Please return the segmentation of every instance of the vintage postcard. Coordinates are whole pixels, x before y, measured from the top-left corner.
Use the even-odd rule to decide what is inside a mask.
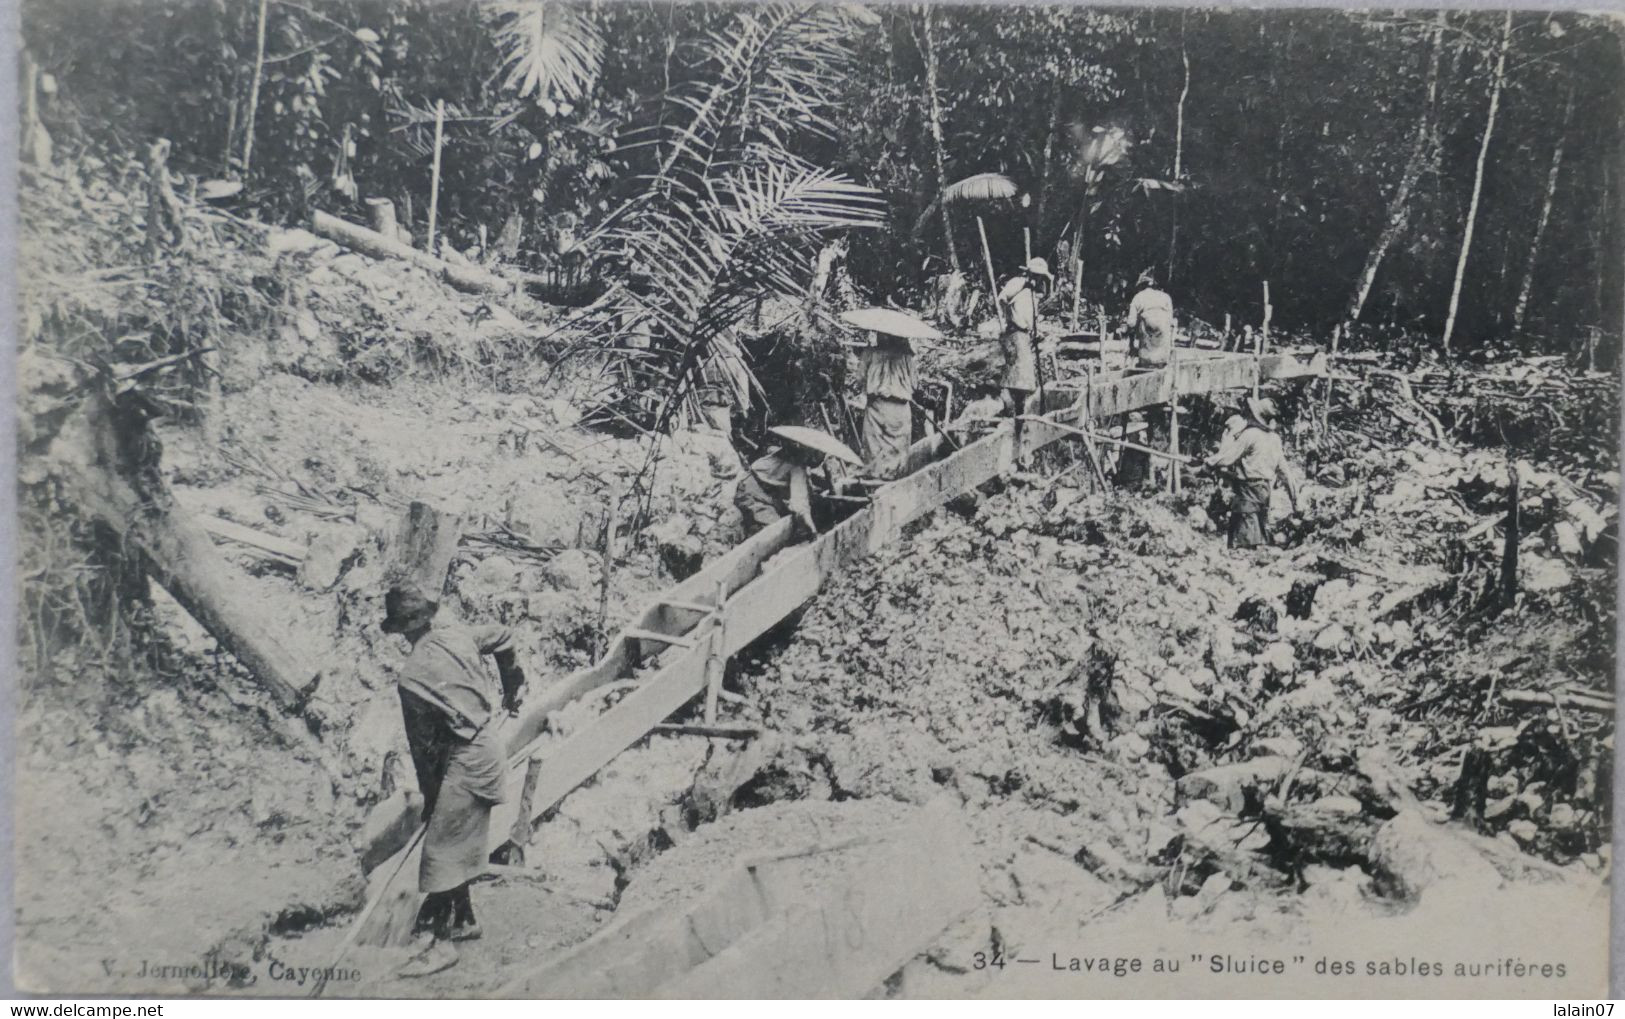
[[[1616,21],[1562,11],[393,0],[22,0],[20,72],[15,984],[26,992],[317,998],[1597,997],[1606,994],[1615,706],[1625,65]]]

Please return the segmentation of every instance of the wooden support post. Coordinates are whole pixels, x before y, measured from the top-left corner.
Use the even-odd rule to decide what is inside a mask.
[[[437,250],[436,243],[437,211],[442,159],[443,127],[445,107],[444,99],[437,100],[436,111],[430,201],[428,213],[428,231],[426,251],[433,256]]]
[[[706,693],[704,705],[704,721],[709,726],[716,722],[717,705],[727,662],[725,626],[726,600],[726,587],[720,580],[715,587],[715,611],[712,616],[711,629],[706,666]]]
[[[600,595],[594,641],[594,658],[601,657],[606,649],[607,606],[615,553],[616,517],[618,502],[618,489],[611,487],[606,504],[600,580]]]
[[[1227,312],[1225,315],[1223,329],[1221,337],[1221,350],[1228,351],[1231,345],[1231,337],[1232,321],[1231,314]]]
[[[1332,398],[1334,382],[1334,364],[1337,356],[1340,338],[1344,326],[1340,324],[1335,327],[1332,335],[1330,356],[1328,360],[1320,423],[1322,435],[1326,435],[1329,428],[1329,414]]]
[[[997,312],[997,295],[999,289],[996,280],[996,275],[982,216],[977,215],[977,223],[984,252],[984,257],[990,285],[989,298],[994,307],[995,312]]]
[[[533,803],[544,765],[543,758],[539,755],[534,755],[528,759],[525,776],[519,801],[519,809],[508,838],[522,849],[531,843],[533,831],[532,819],[534,815]]]
[[[1181,470],[1179,428],[1179,400],[1178,348],[1177,342],[1171,347],[1169,364],[1167,368],[1170,393],[1170,442],[1169,451],[1171,457],[1168,481],[1168,489],[1171,494],[1179,494],[1181,485]]]
[[[1154,457],[1181,463],[1189,463],[1193,460],[1187,456],[1175,456],[1167,451],[1157,449],[1090,430],[1073,427],[1049,418],[1032,415],[1024,415],[1021,420],[1043,425],[1061,432],[1115,445],[1145,453]]]

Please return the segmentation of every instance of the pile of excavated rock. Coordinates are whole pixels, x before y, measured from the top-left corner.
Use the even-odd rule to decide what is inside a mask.
[[[1457,565],[1429,536],[1462,534],[1461,513],[1487,514],[1497,506],[1483,476],[1491,457],[1408,450],[1373,462],[1359,478],[1322,476],[1307,491],[1311,509],[1294,534],[1295,548],[1232,555],[1193,493],[1176,499],[1108,498],[1060,479],[1036,485],[1017,482],[961,513],[940,512],[909,538],[835,580],[800,620],[794,643],[756,663],[750,684],[767,722],[787,743],[753,791],[761,797],[925,799],[948,787],[993,828],[992,842],[1050,830],[1055,850],[1121,886],[1166,879],[1170,893],[1197,896],[1195,910],[1229,886],[1283,889],[1364,867],[1390,895],[1426,882],[1437,853],[1483,860],[1489,874],[1545,868],[1538,855],[1597,871],[1607,867],[1606,768],[1612,744],[1607,718],[1557,720],[1562,708],[1511,704],[1451,685],[1464,674],[1499,668],[1503,692],[1538,689],[1547,660],[1612,630],[1574,617],[1582,585],[1549,582],[1547,561],[1584,573],[1588,555],[1611,556],[1602,527],[1613,509],[1526,465],[1527,598],[1493,616],[1445,617]],[[1567,739],[1568,781],[1539,764],[1533,750]],[[1453,813],[1484,833],[1411,838]],[[1488,785],[1488,808],[1459,810],[1454,790],[1464,782]],[[1610,673],[1594,661],[1576,683],[1606,690]],[[1561,535],[1579,537],[1579,552],[1566,551]],[[1483,724],[1514,712],[1510,726]]]

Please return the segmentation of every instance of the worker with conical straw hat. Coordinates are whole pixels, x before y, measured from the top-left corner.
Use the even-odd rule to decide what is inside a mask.
[[[797,426],[778,426],[767,431],[780,442],[750,464],[737,486],[734,501],[742,515],[746,536],[753,535],[787,515],[794,515],[808,533],[817,533],[811,505],[812,473],[831,456],[856,466],[862,466],[861,458],[838,440],[818,430]]]
[[[1299,510],[1299,491],[1295,480],[1287,467],[1281,439],[1276,429],[1278,414],[1274,401],[1269,398],[1248,397],[1245,401],[1246,419],[1240,431],[1228,437],[1220,449],[1204,461],[1207,466],[1224,470],[1232,491],[1227,541],[1231,548],[1249,548],[1268,544],[1270,503],[1275,481],[1278,477],[1285,486],[1294,514]]]

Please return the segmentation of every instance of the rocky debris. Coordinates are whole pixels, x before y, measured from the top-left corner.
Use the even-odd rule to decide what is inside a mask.
[[[313,537],[308,546],[306,556],[298,569],[297,580],[303,588],[319,593],[331,591],[337,584],[345,571],[355,564],[362,552],[362,546],[368,537],[362,528],[340,526],[325,529]]]
[[[601,570],[601,554],[581,549],[567,549],[548,561],[542,568],[542,578],[554,591],[588,591],[597,586]]]
[[[1378,830],[1371,847],[1371,861],[1390,884],[1390,890],[1402,896],[1416,897],[1438,886],[1445,895],[1457,890],[1464,895],[1482,894],[1501,885],[1501,874],[1462,834],[1428,820],[1415,810],[1407,810],[1399,813]]]
[[[1264,756],[1237,763],[1206,768],[1183,775],[1176,784],[1181,798],[1207,800],[1225,808],[1231,813],[1240,814],[1248,810],[1250,801],[1255,812],[1262,801],[1264,786],[1275,787],[1282,783],[1293,770],[1293,762],[1283,757]]]

